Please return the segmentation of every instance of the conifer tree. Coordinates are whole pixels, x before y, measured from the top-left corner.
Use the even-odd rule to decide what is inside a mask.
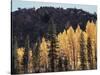
[[[15,35],[13,39],[15,40],[13,40],[12,53],[12,65],[11,63],[12,67],[11,70],[12,74],[15,73],[19,72],[17,70],[17,52],[18,44],[17,37]]]
[[[36,72],[40,69],[37,69],[37,64],[39,67],[38,60],[38,51],[39,45],[38,47],[37,41],[33,46],[33,48],[31,52],[33,53],[31,53],[32,55],[32,59],[33,65],[32,63],[33,68],[32,72]]]
[[[92,59],[93,59],[92,51],[92,47],[90,38],[88,38],[87,42],[88,44],[87,45],[88,53],[88,57],[89,69],[92,69],[93,63]]]
[[[50,22],[51,25],[50,30],[50,39],[51,43],[49,53],[49,67],[51,68],[49,68],[51,72],[54,72],[59,70],[58,66],[59,62],[59,57],[58,52],[59,54],[58,47],[58,41],[56,35],[56,26],[53,21],[51,17]]]
[[[81,37],[80,42],[80,56],[81,64],[80,69],[84,70],[88,69],[88,57],[87,44],[87,37],[88,37],[86,33],[87,32],[82,31],[84,32],[81,32],[81,36],[80,39]]]
[[[36,74],[37,73],[41,72],[40,71],[40,66],[39,65],[40,61],[39,57],[40,49],[39,51],[40,47],[40,45],[41,41],[39,36],[38,39],[36,43],[36,46],[33,58],[34,66]]]
[[[26,36],[25,45],[25,49],[24,58],[23,63],[24,61],[24,72],[27,73],[28,73],[28,52],[30,48],[30,44],[29,35]]]

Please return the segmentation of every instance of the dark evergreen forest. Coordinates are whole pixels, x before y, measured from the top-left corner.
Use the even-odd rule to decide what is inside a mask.
[[[28,8],[30,9],[23,8],[25,9],[18,8],[18,10],[11,12],[12,22],[12,29],[13,35],[11,36],[17,36],[19,39],[19,44],[20,42],[19,46],[23,46],[24,44],[25,36],[26,38],[27,34],[30,36],[31,44],[31,46],[40,38],[43,36],[46,36],[44,37],[48,38],[48,35],[50,31],[49,32],[50,28],[49,30],[51,23],[52,25],[51,21],[51,19],[56,26],[56,33],[57,31],[56,35],[57,34],[60,32],[64,32],[62,31],[66,28],[67,30],[71,25],[74,29],[74,30],[76,29],[78,24],[79,24],[81,29],[84,30],[85,30],[86,24],[88,20],[93,20],[94,22],[95,23],[97,19],[97,15],[96,13],[92,14],[81,9],[71,8],[64,9],[62,8],[46,7],[41,7],[37,9],[33,8]]]

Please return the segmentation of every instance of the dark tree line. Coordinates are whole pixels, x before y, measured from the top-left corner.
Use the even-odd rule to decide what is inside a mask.
[[[25,36],[28,34],[30,36],[30,40],[31,44],[30,43],[31,48],[33,44],[32,42],[36,42],[38,36],[42,36],[41,37],[44,35],[47,36],[48,31],[49,32],[48,30],[50,26],[49,22],[50,20],[50,18],[52,18],[57,26],[56,27],[57,35],[59,32],[63,32],[63,30],[66,26],[68,28],[71,24],[73,28],[76,29],[78,23],[83,31],[84,30],[87,22],[89,20],[93,20],[95,23],[97,18],[95,13],[93,14],[92,14],[81,9],[71,8],[64,9],[62,8],[46,7],[41,7],[37,9],[33,8],[27,9],[24,8],[24,9],[19,8],[17,11],[11,12],[12,20],[12,29],[13,35],[16,35],[19,39],[20,45],[18,46],[23,46],[24,44]],[[45,33],[46,31],[47,33]],[[34,41],[33,39],[34,37]]]

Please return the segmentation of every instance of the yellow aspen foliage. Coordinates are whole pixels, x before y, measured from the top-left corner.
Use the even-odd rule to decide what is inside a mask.
[[[44,37],[43,36],[42,41],[40,45],[39,58],[40,63],[39,61],[40,65],[39,63],[40,66],[42,71],[44,71],[48,66],[48,49],[46,41]]]
[[[80,69],[81,62],[80,59],[80,35],[82,31],[80,28],[79,24],[76,29],[74,37],[75,45],[75,69],[78,70]]]
[[[96,50],[96,24],[92,21],[88,21],[86,27],[85,31],[81,30],[80,25],[77,25],[75,32],[71,25],[68,29],[64,29],[64,31],[59,33],[57,34],[59,35],[53,34],[52,37],[54,39],[50,40],[46,40],[44,36],[39,43],[37,42],[36,42],[32,51],[31,47],[29,45],[29,40],[27,40],[27,42],[26,46],[27,52],[26,56],[28,60],[27,59],[28,64],[27,62],[24,66],[23,64],[24,62],[25,48],[21,47],[22,48],[17,48],[17,44],[15,47],[16,59],[16,70],[18,73],[22,73],[26,72],[24,68],[25,65],[28,66],[26,69],[28,72],[28,73],[37,72],[57,71],[64,70],[62,71],[73,70],[81,70],[92,69],[96,69],[97,65]],[[38,50],[38,52],[33,51],[35,50]]]
[[[33,67],[33,53],[31,48],[28,53],[28,72],[31,73],[32,73]]]
[[[24,71],[23,72],[23,67],[22,62],[23,64],[23,59],[25,48],[21,47],[23,48],[18,48],[17,51],[17,70],[19,73],[23,73]]]
[[[59,43],[60,55],[63,56],[61,55],[66,56],[68,55],[67,46],[67,38],[68,40],[66,31],[65,29],[63,33],[59,33],[58,36],[58,43],[59,41],[58,45]]]
[[[71,25],[67,31],[68,41],[68,48],[67,48],[69,53],[68,54],[70,64],[68,64],[72,67],[70,67],[72,71],[75,67],[75,56],[74,43],[74,31]]]
[[[17,51],[17,60],[20,62],[22,62],[25,49],[26,48],[18,48]]]
[[[92,20],[92,22],[88,21],[86,27],[86,31],[89,37],[89,38],[94,39],[96,39],[96,26]]]
[[[89,47],[88,49],[90,48],[91,51],[88,52],[91,52],[91,60],[90,59],[91,63],[90,63],[93,67],[90,66],[90,68],[95,69],[96,67],[96,60],[97,62],[96,58],[96,54],[97,56],[96,51],[96,25],[92,20],[91,22],[89,21],[87,22],[86,31],[88,35],[88,39],[91,41],[87,41],[91,43],[90,44],[91,48],[89,46],[87,47]]]

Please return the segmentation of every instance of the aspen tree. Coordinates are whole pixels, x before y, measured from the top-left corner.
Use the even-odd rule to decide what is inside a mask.
[[[40,45],[40,47],[39,51],[40,49],[39,54],[39,58],[40,62],[39,63],[41,73],[42,72],[46,72],[46,71],[48,68],[48,49],[46,41],[44,37],[43,36],[42,41]]]
[[[68,41],[68,47],[69,55],[69,59],[70,65],[69,63],[70,67],[70,70],[74,70],[75,68],[75,54],[74,41],[74,31],[71,25],[67,31]]]
[[[78,25],[75,32],[75,38],[74,36],[75,44],[75,62],[76,70],[79,70],[80,68],[81,63],[80,58],[80,35],[82,31],[80,28],[80,26]]]
[[[24,73],[24,67],[23,62],[24,56],[23,58],[24,54],[25,48],[21,47],[22,48],[17,48],[17,65],[18,69],[17,67],[18,73]]]
[[[96,69],[97,67],[97,58],[96,54],[97,56],[96,49],[96,23],[95,25],[93,21],[89,22],[91,21],[88,21],[86,27],[86,31],[88,35],[88,47],[87,45],[88,49],[88,53],[89,51],[88,55],[89,59],[90,69]]]
[[[32,73],[33,71],[33,64],[34,66],[33,59],[33,54],[32,49],[29,49],[28,54],[28,73]]]

